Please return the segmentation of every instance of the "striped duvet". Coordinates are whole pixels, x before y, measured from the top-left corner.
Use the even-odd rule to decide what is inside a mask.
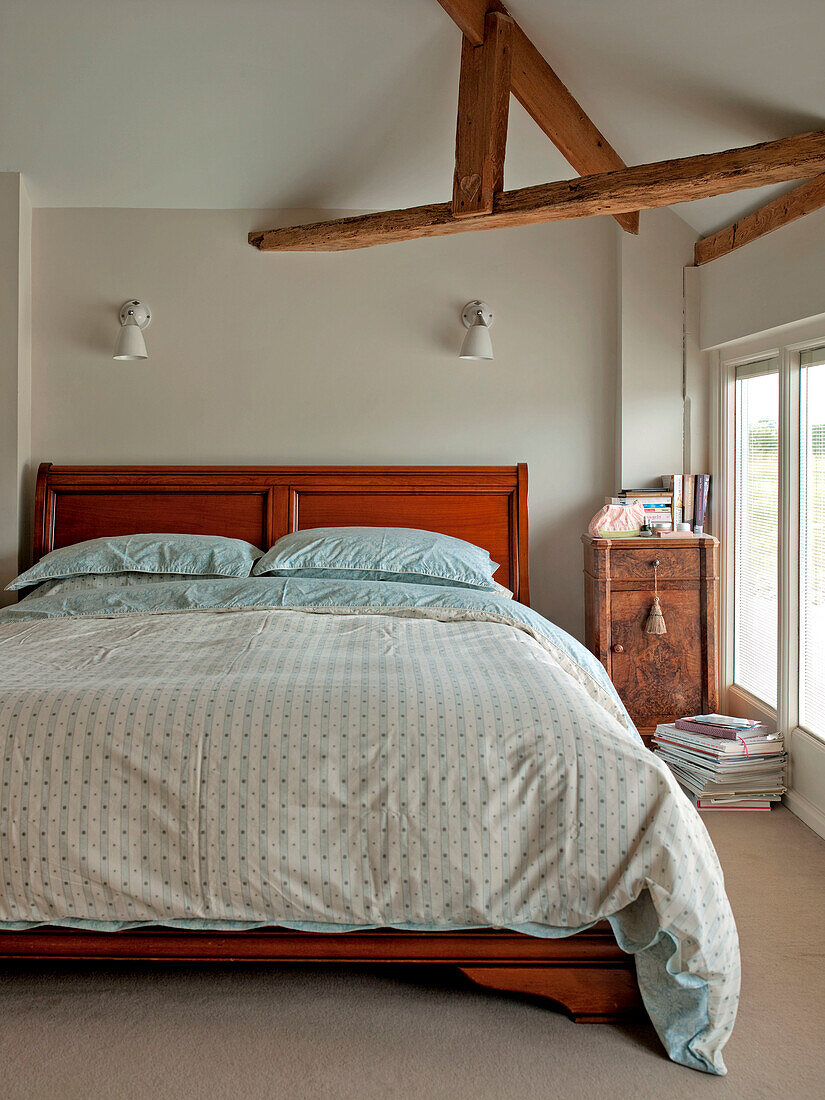
[[[497,595],[430,586],[260,578],[165,582],[119,589],[35,596],[0,614],[0,928],[43,923],[115,928],[138,923],[265,924],[330,932],[355,927],[507,927],[535,935],[563,935],[609,917],[622,947],[635,953],[642,994],[671,1057],[694,1068],[724,1074],[721,1050],[734,1023],[739,981],[737,937],[716,856],[701,822],[663,764],[643,747],[600,664],[572,639],[531,611]]]

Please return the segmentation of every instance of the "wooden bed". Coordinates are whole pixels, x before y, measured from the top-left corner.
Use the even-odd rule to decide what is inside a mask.
[[[96,537],[144,532],[206,533],[242,538],[266,549],[288,531],[321,526],[396,526],[435,530],[481,545],[501,564],[495,578],[513,590],[516,599],[528,605],[527,466],[475,467],[54,466],[43,463],[38,472],[34,522],[34,561],[57,547]],[[193,932],[158,928],[107,933],[48,928],[0,932],[0,957],[86,959],[286,962],[447,965],[459,968],[472,981],[484,987],[547,998],[580,1022],[610,1022],[635,1016],[641,1008],[633,958],[619,950],[608,924],[602,923],[586,932],[561,940],[545,940],[507,931],[481,930],[437,933],[382,930],[329,935],[265,929],[245,932]]]

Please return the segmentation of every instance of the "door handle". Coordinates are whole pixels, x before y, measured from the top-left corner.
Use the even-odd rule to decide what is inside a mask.
[[[624,645],[616,643],[612,648],[614,652],[620,654],[624,652]]]

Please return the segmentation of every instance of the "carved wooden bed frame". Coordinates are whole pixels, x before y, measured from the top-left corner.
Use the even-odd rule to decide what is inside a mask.
[[[475,467],[54,466],[43,463],[38,472],[34,522],[34,561],[55,548],[95,537],[153,531],[218,534],[246,539],[266,549],[288,531],[319,526],[402,526],[436,530],[483,546],[501,566],[495,577],[528,604],[527,466]],[[412,932],[387,929],[331,935],[268,929],[241,932],[183,931],[159,927],[108,933],[49,927],[0,933],[0,957],[85,959],[419,964],[456,966],[472,981],[485,987],[546,998],[580,1022],[610,1022],[637,1016],[641,1006],[633,959],[618,948],[608,924],[604,921],[588,931],[552,941],[500,930]]]

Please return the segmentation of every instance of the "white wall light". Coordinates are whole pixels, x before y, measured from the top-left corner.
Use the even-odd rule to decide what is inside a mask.
[[[130,300],[123,305],[120,311],[120,322],[121,326],[116,341],[113,358],[117,360],[126,361],[147,360],[148,356],[142,330],[150,324],[151,316],[149,308],[137,300]]]
[[[494,356],[489,331],[493,318],[492,312],[487,304],[481,301],[475,300],[466,304],[462,312],[462,322],[468,330],[463,341],[459,358],[467,360],[492,360]]]

